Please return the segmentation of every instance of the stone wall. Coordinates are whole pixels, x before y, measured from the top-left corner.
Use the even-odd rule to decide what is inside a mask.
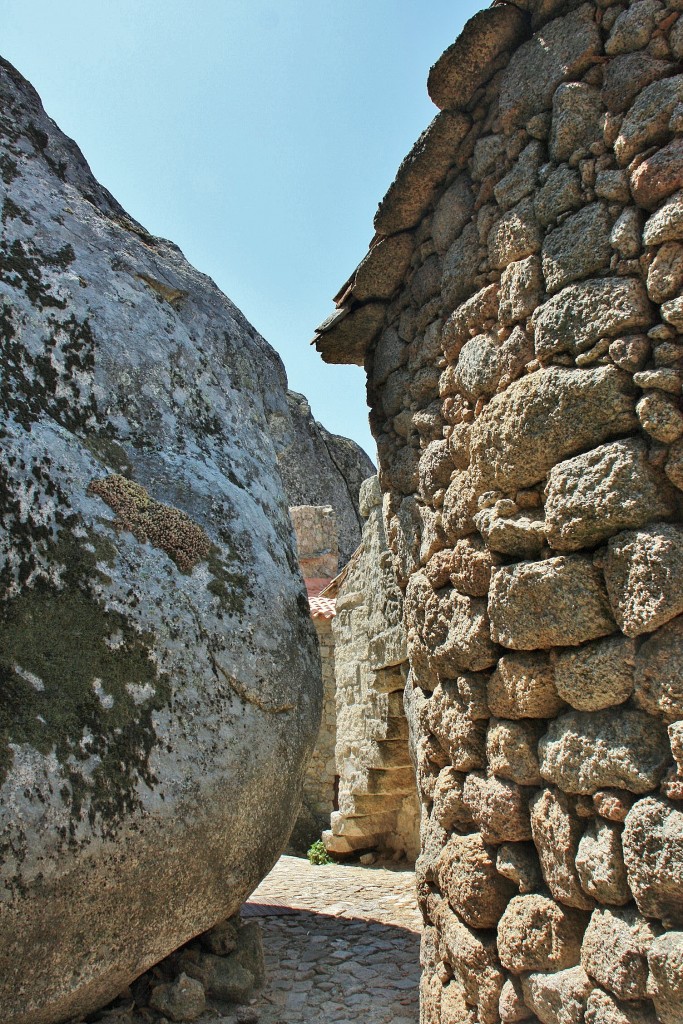
[[[407,654],[401,618],[402,596],[394,581],[382,518],[381,497],[377,477],[371,477],[360,489],[360,511],[366,518],[360,547],[349,564],[338,591],[334,624],[337,721],[336,759],[339,782],[338,810],[331,816],[331,828],[322,835],[327,849],[339,855],[372,848],[383,854],[414,859],[418,851],[418,811],[414,779],[408,747],[408,730],[402,700],[407,670]]]
[[[550,1023],[683,1021],[683,669],[683,415],[681,411],[683,239],[683,21],[681,0],[611,4],[521,0],[480,12],[429,73],[430,94],[441,110],[402,165],[378,211],[372,248],[340,294],[338,312],[318,331],[317,347],[330,362],[366,362],[387,534],[404,606],[411,672],[406,691],[422,810],[418,889],[425,920],[421,1024],[534,1020]]]
[[[335,510],[330,506],[303,505],[290,507],[289,511],[296,537],[299,564],[305,580],[320,578],[329,580],[336,575],[339,555],[337,521]]]

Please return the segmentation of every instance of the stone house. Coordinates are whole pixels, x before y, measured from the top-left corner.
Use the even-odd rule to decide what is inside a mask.
[[[421,847],[416,880],[425,923],[422,953],[421,1024],[504,1021],[683,1022],[683,413],[681,406],[683,307],[683,5],[681,1],[513,0],[479,12],[431,69],[427,88],[439,111],[407,157],[378,209],[371,249],[338,295],[336,309],[314,339],[325,361],[364,364],[378,453],[384,527],[403,604],[409,671],[405,698],[421,806]]]

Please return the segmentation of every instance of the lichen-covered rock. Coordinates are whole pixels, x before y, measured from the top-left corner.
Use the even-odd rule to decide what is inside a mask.
[[[620,906],[629,902],[632,897],[628,886],[621,842],[621,829],[612,822],[597,819],[590,823],[579,843],[576,858],[576,867],[582,887],[587,894],[602,903]]]
[[[647,954],[654,940],[661,931],[661,926],[645,919],[634,908],[614,909],[599,908],[594,911],[584,937],[581,954],[581,962],[587,973],[601,985],[620,999],[628,1000],[645,998],[647,994],[647,979],[648,973]]]
[[[672,514],[675,506],[672,490],[661,473],[648,460],[647,448],[641,439],[631,438],[604,445],[556,465],[548,475],[545,507],[548,544],[558,550],[571,551],[594,546],[620,530],[641,526],[655,519]]]
[[[544,719],[554,717],[565,705],[557,692],[554,681],[554,672],[546,653],[531,653],[505,654],[499,661],[488,682],[487,699],[491,713],[501,718],[512,719]]]
[[[592,909],[593,903],[582,888],[575,863],[579,843],[583,830],[583,823],[572,810],[568,798],[560,791],[548,788],[535,794],[529,803],[533,840],[537,850],[544,879],[553,897],[564,904],[584,910]]]
[[[683,612],[683,527],[673,524],[657,523],[636,531],[627,531],[610,539],[605,566],[605,577],[611,605],[618,624],[627,636],[634,637],[654,630]]]
[[[621,704],[629,698],[634,688],[634,667],[636,656],[635,642],[619,635],[602,640],[598,640],[576,649],[559,652],[554,661],[555,683],[558,694],[570,706],[581,711],[594,711]]]
[[[660,715],[667,721],[683,717],[683,616],[678,616],[651,634],[639,648],[635,661],[635,685],[634,700],[637,706],[653,715]]]
[[[486,846],[480,834],[463,836],[452,836],[440,854],[436,866],[436,872],[440,888],[448,900],[453,910],[470,926],[481,929],[495,927],[515,889],[511,883],[497,872],[495,850]]]
[[[643,712],[627,709],[609,709],[593,713],[569,712],[550,723],[547,734],[539,741],[540,774],[568,794],[592,794],[603,787],[620,787],[635,793],[644,793],[655,788],[662,779],[669,757],[667,735],[664,725]]]
[[[493,398],[472,425],[470,437],[471,478],[481,493],[492,488],[507,492],[539,483],[556,463],[567,457],[637,428],[633,399],[634,390],[629,376],[613,367],[607,366],[586,370],[578,370],[553,367],[533,373],[511,384],[506,391]]]
[[[285,376],[278,357],[225,296],[169,243],[147,234],[93,178],[79,150],[47,117],[36,94],[12,67],[0,64],[5,205],[0,244],[2,323],[0,570],[0,673],[4,693],[0,718],[0,845],[3,849],[0,999],[5,1024],[40,1024],[93,1011],[174,948],[233,913],[278,857],[296,816],[304,767],[314,741],[320,713],[320,674],[315,638],[295,560],[293,534],[269,425],[288,413]]]
[[[636,278],[598,278],[565,287],[536,310],[532,318],[535,336],[535,348],[537,356],[548,356],[566,351],[575,356],[589,349],[603,336],[614,337],[623,332],[650,326],[653,318],[644,284]]]
[[[658,1020],[663,1024],[683,1024],[683,932],[675,931],[661,936],[654,940],[648,951],[648,962],[650,973],[648,992],[653,998]]]
[[[581,555],[553,557],[539,562],[522,562],[498,568],[493,575],[488,607],[491,624],[491,635],[496,642],[517,650],[526,650],[565,645],[575,645],[614,632],[615,628],[601,574],[588,557]]]
[[[660,919],[668,927],[683,925],[683,810],[658,796],[649,796],[635,803],[626,818],[622,841],[629,885],[639,909],[643,915]]]
[[[585,1009],[588,997],[594,987],[591,981],[581,967],[576,967],[555,973],[533,973],[521,980],[525,1001],[544,1024],[583,1024]]]
[[[580,959],[581,943],[588,915],[564,906],[539,893],[513,897],[499,922],[497,931],[499,958],[504,967],[516,974],[528,971],[557,971],[577,965]]]

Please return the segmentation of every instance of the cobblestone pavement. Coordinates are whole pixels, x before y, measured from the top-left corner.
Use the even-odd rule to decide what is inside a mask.
[[[312,866],[304,859],[283,856],[252,896],[242,914],[258,916],[262,925],[268,983],[252,1005],[233,1014],[204,1015],[205,1022],[257,1021],[268,1024],[418,1024],[419,945],[421,924],[414,893],[414,873],[406,868],[334,865]]]

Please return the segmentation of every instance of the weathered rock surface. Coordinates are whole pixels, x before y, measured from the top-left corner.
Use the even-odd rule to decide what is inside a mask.
[[[590,348],[603,336],[615,337],[621,332],[650,326],[652,316],[645,288],[641,282],[633,278],[615,279],[599,279],[570,284],[536,310],[533,317],[536,354],[541,356],[564,352],[579,354]]]
[[[591,642],[579,648],[559,652],[554,661],[554,676],[556,689],[562,700],[578,711],[594,711],[621,704],[629,698],[634,688],[634,667],[636,659],[635,641],[619,636]]]
[[[683,617],[679,616],[652,633],[639,648],[636,656],[634,681],[635,685],[634,700],[637,706],[651,714],[663,716],[666,721],[683,717]]]
[[[470,926],[482,929],[495,927],[509,899],[515,892],[514,886],[497,872],[495,850],[485,845],[481,835],[452,836],[440,854],[436,869],[441,889],[447,898],[453,910]]]
[[[554,673],[547,654],[539,652],[530,653],[505,654],[499,661],[488,682],[487,699],[491,713],[501,718],[514,719],[542,719],[555,717],[565,704],[558,695],[554,681]]]
[[[619,626],[627,636],[634,637],[654,630],[683,612],[683,526],[658,523],[636,531],[627,531],[610,539],[605,567],[605,578],[612,608]]]
[[[618,909],[598,909],[594,911],[584,937],[581,954],[581,962],[586,972],[601,985],[620,999],[628,1000],[645,998],[647,994],[647,981],[648,973],[647,954],[654,940],[661,930],[660,926],[644,918],[633,908]]]
[[[275,417],[289,417],[284,371],[277,356],[224,295],[168,242],[149,236],[93,178],[80,152],[47,117],[34,90],[4,62],[0,68],[4,196],[0,268],[2,387],[0,674],[4,687],[0,733],[0,845],[3,849],[0,999],[5,1024],[45,1024],[102,1006],[145,969],[187,940],[234,912],[279,855],[297,813],[303,771],[314,740],[320,709],[318,656],[295,559],[291,526],[269,425]]]
[[[639,909],[645,916],[661,919],[668,928],[683,925],[683,888],[680,881],[683,876],[683,813],[678,806],[656,796],[648,796],[635,804],[627,816],[622,840],[629,884]]]
[[[613,905],[624,905],[630,901],[631,895],[628,885],[621,843],[621,829],[613,822],[597,819],[590,823],[579,842],[576,858],[576,867],[582,888],[590,896],[604,904]]]
[[[561,970],[579,963],[581,943],[586,923],[586,915],[561,905],[546,896],[534,894],[515,896],[508,905],[498,924],[498,950],[501,963],[515,974],[527,971],[546,971]]]
[[[621,530],[641,526],[655,519],[672,514],[675,508],[673,492],[662,475],[648,460],[646,446],[642,440],[634,438],[610,443],[556,465],[548,475],[545,506],[548,543],[557,550],[574,551],[584,547],[592,547]]]
[[[586,1024],[657,1024],[657,1019],[650,1001],[621,1001],[599,988],[595,988],[589,995],[586,1005],[585,1020]]]
[[[413,226],[414,249],[404,282],[386,307],[379,376],[368,351],[369,395],[394,566],[406,601],[418,785],[424,816],[419,884],[421,909],[440,946],[426,969],[421,1024],[506,1024],[529,1019],[555,1024],[656,1024],[654,975],[643,985],[643,954],[633,972],[614,935],[591,941],[592,959],[615,957],[614,968],[594,966],[596,978],[579,965],[576,941],[557,941],[559,915],[570,914],[579,940],[593,908],[623,908],[664,929],[680,927],[682,888],[680,817],[683,798],[683,568],[680,524],[683,498],[683,0],[497,0],[477,16],[433,69],[429,86],[447,110],[472,119],[466,137],[453,147],[442,185],[432,184],[447,162],[440,151],[422,183],[432,196]],[[501,893],[498,875],[518,888],[497,926],[501,969],[496,977],[472,933],[490,950]],[[447,903],[456,881],[433,867],[455,833],[454,847],[480,852],[457,860],[457,897]],[[526,20],[531,37],[504,44],[504,29]],[[460,943],[467,948],[468,971],[457,968]],[[424,137],[407,162],[427,151]]]
[[[324,426],[313,418],[307,399],[302,395],[288,390],[287,395],[287,416],[281,408],[269,416],[269,428],[276,450],[279,470],[289,506],[311,505],[316,506],[330,505],[334,509],[338,531],[339,545],[339,568],[346,564],[360,543],[362,523],[358,505],[360,487],[363,481],[375,473],[375,467],[364,451],[350,439],[329,433]]]
[[[582,967],[575,967],[556,973],[533,973],[521,980],[525,1001],[544,1024],[582,1024],[588,996],[594,987]]]
[[[657,1016],[661,1024],[680,1024],[683,1020],[683,932],[678,931],[657,937],[648,950],[648,962],[650,973],[649,989],[654,1001]]]
[[[615,628],[601,574],[587,557],[580,555],[554,557],[538,562],[523,562],[499,568],[493,575],[488,607],[491,624],[491,635],[496,642],[517,650],[527,650],[564,645],[574,645],[614,632]]]
[[[583,827],[581,820],[572,810],[568,799],[561,791],[548,788],[537,793],[530,801],[530,814],[533,839],[538,853],[544,879],[553,897],[565,905],[584,910],[592,909],[593,903],[582,888],[575,863]]]
[[[612,366],[582,371],[552,367],[532,374],[511,384],[505,392],[495,396],[472,426],[470,452],[475,485],[482,491],[494,488],[506,492],[533,485],[544,479],[549,470],[562,459],[636,428],[637,423],[633,407],[633,387],[628,377]]]
[[[552,21],[516,50],[502,77],[500,101],[501,120],[506,128],[523,124],[533,115],[550,108],[555,90],[561,82],[578,77],[590,64],[592,58],[600,49],[599,31],[592,18],[592,11],[585,3],[579,10]]]
[[[546,779],[553,782],[566,793],[591,794],[605,786],[618,786],[635,793],[644,793],[655,788],[663,776],[669,756],[667,734],[663,724],[640,711],[607,709],[593,713],[569,712],[550,723],[548,731],[539,743],[540,773]]]

